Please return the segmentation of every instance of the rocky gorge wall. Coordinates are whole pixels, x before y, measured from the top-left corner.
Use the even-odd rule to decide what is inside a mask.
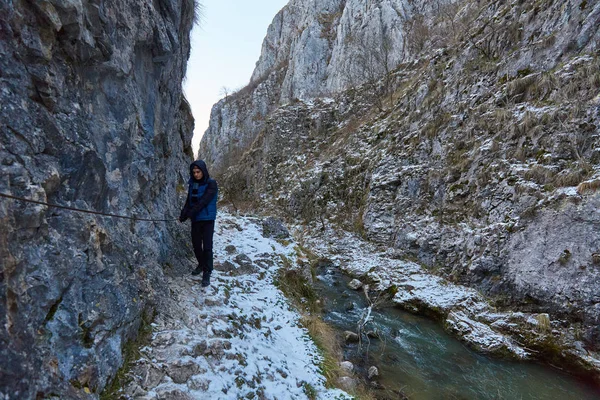
[[[425,1],[417,6],[410,1],[386,0],[369,1],[351,0],[292,0],[277,14],[269,27],[262,46],[262,51],[248,86],[217,103],[212,109],[209,127],[200,146],[200,154],[217,169],[225,167],[250,145],[265,125],[265,119],[277,106],[300,100],[325,96],[356,86],[382,75],[406,57],[406,40],[403,28],[405,18],[416,6],[425,10],[430,8]]]
[[[194,21],[195,5],[193,0],[118,1],[108,0],[74,0],[0,1],[0,176],[0,193],[105,213],[160,219],[177,218],[192,152],[190,146],[194,122],[181,88],[190,49],[189,34]],[[176,273],[187,265],[188,251],[181,246],[187,235],[175,222],[142,222],[67,211],[3,198],[0,202],[0,260],[0,399],[97,398],[123,363],[122,349],[136,336],[141,324],[149,322],[165,288],[164,273]]]
[[[598,214],[600,178],[600,2],[550,1],[533,2],[429,2],[426,9],[419,1],[366,2],[363,16],[384,15],[388,6],[398,11],[399,31],[393,40],[369,41],[383,55],[391,42],[395,61],[374,81],[367,75],[350,85],[338,85],[333,71],[344,63],[317,51],[302,65],[315,67],[305,85],[287,85],[302,78],[293,50],[273,51],[307,44],[306,33],[284,29],[285,8],[269,29],[252,83],[246,88],[215,105],[210,126],[202,140],[200,155],[219,166],[222,185],[234,204],[246,204],[299,221],[317,230],[331,224],[360,233],[373,242],[396,248],[397,256],[416,261],[447,280],[479,288],[496,308],[550,314],[548,337],[557,339],[567,332],[573,348],[596,355],[600,348],[600,222]],[[355,49],[343,35],[347,3],[339,5],[339,19],[334,18],[335,40],[348,44],[350,61],[363,66],[355,54],[369,52],[360,46]],[[322,14],[310,1],[289,3],[299,6],[318,23]],[[391,32],[385,18],[371,18],[358,26],[379,26],[374,31]],[[548,345],[546,350],[561,359],[560,349]],[[320,75],[322,58],[330,74]]]

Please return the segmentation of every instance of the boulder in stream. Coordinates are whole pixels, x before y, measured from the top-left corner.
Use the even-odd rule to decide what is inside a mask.
[[[379,372],[377,367],[375,366],[371,366],[368,370],[368,379],[371,380],[376,378],[379,376]]]
[[[356,279],[354,279],[348,283],[348,287],[353,290],[357,290],[361,288],[363,285],[363,284],[360,280]]]
[[[352,362],[348,361],[344,361],[340,362],[340,367],[343,372],[348,373],[352,373],[354,369],[354,366]]]
[[[357,342],[359,341],[359,335],[351,331],[345,331],[344,334],[345,341],[348,343]]]

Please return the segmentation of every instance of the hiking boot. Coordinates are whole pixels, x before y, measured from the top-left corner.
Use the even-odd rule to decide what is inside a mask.
[[[191,274],[195,276],[198,275],[203,272],[203,270],[202,266],[198,265],[198,267],[194,270],[193,270]]]
[[[213,254],[212,250],[208,250],[203,252],[203,254],[204,260],[203,258],[205,268],[204,268],[203,272],[202,281],[202,287],[206,287],[210,285],[210,277],[213,270]]]
[[[201,285],[202,287],[206,287],[210,285],[210,274],[203,273],[202,281]]]

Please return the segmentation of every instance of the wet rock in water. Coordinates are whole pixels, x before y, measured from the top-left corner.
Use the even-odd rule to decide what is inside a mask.
[[[284,239],[289,238],[290,236],[289,232],[285,226],[284,226],[283,222],[273,217],[269,217],[264,220],[262,224],[263,230],[263,236],[267,238]]]
[[[379,376],[379,372],[377,367],[375,366],[371,366],[368,370],[368,379],[371,380],[376,378]]]
[[[340,367],[343,372],[348,373],[352,373],[354,369],[354,366],[352,362],[348,361],[343,361],[340,363]]]
[[[344,307],[346,311],[351,311],[355,308],[355,304],[353,302],[349,301],[350,302],[346,302]]]
[[[233,245],[227,245],[224,250],[229,254],[232,254],[236,252],[237,250],[235,246]]]
[[[167,373],[175,383],[186,383],[188,379],[192,376],[196,374],[200,371],[200,367],[195,363],[191,361],[184,362],[179,361],[174,364],[169,365],[167,368]]]
[[[354,279],[348,283],[348,287],[353,290],[357,290],[361,288],[363,285],[363,284],[360,280],[356,279]]]
[[[349,331],[345,331],[344,334],[345,341],[348,343],[354,343],[359,341],[359,335],[353,332]]]
[[[355,389],[357,385],[356,381],[352,378],[347,376],[343,376],[338,379],[338,384],[340,388],[346,391],[351,391]]]
[[[379,332],[375,331],[369,331],[366,333],[367,337],[375,339],[380,339],[380,335]]]
[[[209,388],[211,382],[212,381],[208,379],[201,376],[193,376],[188,380],[187,384],[188,388],[192,390],[203,391],[207,391]]]

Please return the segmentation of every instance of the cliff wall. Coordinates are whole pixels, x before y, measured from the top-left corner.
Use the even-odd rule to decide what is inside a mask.
[[[217,169],[223,168],[252,142],[264,127],[266,116],[280,105],[296,101],[331,95],[374,79],[388,72],[401,61],[409,57],[403,28],[404,22],[415,6],[411,1],[383,0],[370,1],[350,0],[292,0],[277,14],[269,27],[263,43],[261,54],[248,86],[216,104],[211,113],[210,124],[200,145],[200,155]],[[430,6],[420,5],[424,13]]]
[[[196,9],[193,0],[116,1],[110,0],[0,1],[0,175],[0,191],[9,195],[100,212],[159,219],[177,217],[192,151],[190,145],[194,121],[180,88],[190,50],[189,37]],[[187,262],[187,252],[181,248],[186,233],[173,222],[143,222],[86,214],[4,199],[0,200],[0,248],[2,264],[0,278],[0,399],[61,398],[97,398],[123,362],[122,350],[127,341],[135,337],[143,320],[149,321],[164,289],[164,272],[174,273]]]

